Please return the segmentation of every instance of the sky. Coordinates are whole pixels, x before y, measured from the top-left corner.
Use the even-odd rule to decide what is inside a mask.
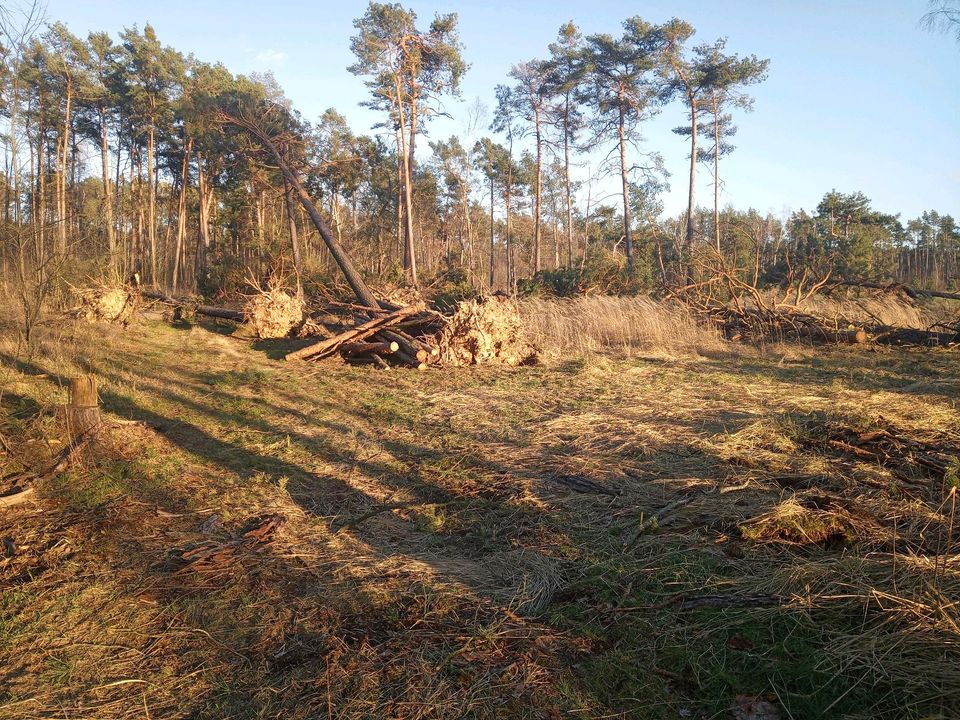
[[[656,24],[678,16],[696,27],[696,43],[728,37],[728,51],[771,59],[769,79],[750,90],[756,99],[753,113],[737,115],[736,151],[721,161],[722,203],[781,216],[792,210],[812,210],[827,191],[865,192],[876,209],[912,218],[929,209],[960,216],[960,48],[952,37],[923,30],[919,24],[928,0],[651,0],[635,3],[594,0],[506,1],[408,1],[402,3],[415,11],[424,27],[436,13],[458,12],[465,59],[471,65],[462,82],[462,100],[445,100],[444,109],[452,118],[436,118],[427,129],[432,140],[466,133],[468,109],[478,100],[492,113],[496,84],[505,83],[512,64],[546,55],[560,25],[572,19],[584,33],[619,33],[623,19],[634,14]],[[359,105],[368,95],[362,80],[348,73],[353,20],[363,14],[367,4],[358,0],[167,0],[153,4],[137,0],[47,0],[48,19],[62,21],[76,34],[152,24],[163,43],[208,62],[221,62],[235,73],[271,71],[301,114],[313,122],[330,106],[346,116],[355,132],[369,132],[380,117]],[[687,140],[670,132],[684,121],[684,108],[677,102],[644,126],[643,150],[660,152],[671,175],[664,201],[667,214],[677,213],[686,207]],[[697,190],[702,205],[712,202],[711,176],[702,166]],[[594,184],[594,199],[616,190],[610,178]],[[596,153],[576,173],[583,180],[596,170]]]

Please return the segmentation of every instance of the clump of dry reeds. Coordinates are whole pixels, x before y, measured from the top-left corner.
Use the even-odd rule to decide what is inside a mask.
[[[584,355],[613,351],[629,355],[636,351],[661,351],[673,354],[694,354],[722,349],[724,343],[716,332],[697,323],[690,313],[680,306],[656,301],[648,297],[587,296],[573,299],[525,299],[518,306],[534,342],[548,352],[563,355]]]

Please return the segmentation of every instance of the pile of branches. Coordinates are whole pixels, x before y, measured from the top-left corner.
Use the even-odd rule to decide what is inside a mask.
[[[730,340],[790,339],[841,344],[861,344],[869,342],[888,345],[918,345],[932,347],[944,347],[960,343],[960,333],[957,328],[943,325],[939,328],[916,329],[886,325],[877,320],[871,323],[857,323],[842,317],[829,319],[801,309],[803,305],[819,292],[830,287],[830,273],[818,280],[810,279],[805,271],[802,277],[787,283],[781,297],[777,291],[764,295],[758,287],[755,278],[753,283],[744,281],[733,272],[723,268],[706,275],[707,279],[685,285],[672,291],[670,296],[682,302],[696,315],[715,326]],[[917,291],[906,292],[904,285],[882,286],[864,282],[861,286],[900,293],[912,299],[922,294]],[[950,293],[937,293],[941,297],[954,299]],[[844,285],[857,285],[846,281]]]
[[[829,276],[822,281],[806,284],[806,275],[796,285],[786,290],[781,301],[775,293],[772,298],[766,299],[756,285],[742,281],[733,273],[724,271],[714,274],[705,281],[688,284],[674,291],[672,296],[681,301],[697,315],[719,329],[727,339],[751,341],[769,338],[782,339],[801,339],[846,344],[864,344],[868,339],[865,330],[837,319],[832,321],[801,311],[798,307],[827,284]]]
[[[893,428],[877,428],[861,430],[837,424],[823,424],[808,428],[811,439],[809,443],[845,453],[869,462],[891,467],[901,480],[912,481],[911,474],[926,478],[942,479],[955,478],[960,466],[960,448],[955,439],[944,434],[935,441],[925,441],[912,438]]]
[[[398,308],[361,308],[357,306],[346,306],[364,313],[354,315],[355,325],[333,336],[310,344],[285,356],[286,360],[318,360],[338,355],[352,365],[373,365],[383,369],[393,366],[405,366],[422,370],[441,359],[437,337],[447,323],[444,317],[420,304]]]

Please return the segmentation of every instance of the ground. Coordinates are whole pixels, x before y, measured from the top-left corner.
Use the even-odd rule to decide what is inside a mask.
[[[530,368],[409,371],[283,363],[280,342],[253,344],[230,337],[227,325],[172,325],[157,317],[129,327],[51,322],[31,357],[4,343],[0,357],[2,475],[45,468],[61,448],[65,378],[81,372],[96,372],[108,430],[65,472],[36,485],[37,501],[0,511],[0,717],[5,718],[563,718],[685,718],[955,717],[960,713],[960,564],[953,520],[960,440],[958,355],[945,351],[775,347],[726,349],[703,355],[642,354],[552,358]],[[273,535],[243,536],[269,519],[283,522]]]

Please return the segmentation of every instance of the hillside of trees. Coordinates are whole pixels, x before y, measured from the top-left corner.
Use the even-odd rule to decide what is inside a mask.
[[[26,297],[58,296],[63,282],[112,273],[171,291],[210,294],[238,289],[249,273],[261,278],[279,265],[309,281],[333,277],[331,257],[276,167],[243,134],[223,123],[223,112],[269,118],[270,131],[282,134],[284,152],[356,264],[369,278],[423,285],[442,275],[478,289],[526,290],[541,284],[564,293],[602,275],[612,291],[646,290],[668,285],[718,263],[772,284],[807,271],[814,275],[904,282],[935,289],[954,289],[960,281],[960,229],[951,215],[934,209],[913,220],[875,208],[863,193],[828,190],[817,207],[780,217],[720,204],[724,157],[734,150],[737,114],[751,110],[750,88],[775,70],[768,60],[727,52],[725,39],[700,44],[691,25],[677,18],[659,26],[633,16],[608,33],[584,36],[571,21],[537,59],[519,60],[493,97],[476,101],[462,136],[436,137],[427,133],[444,100],[458,96],[466,65],[455,14],[438,15],[427,23],[399,5],[372,3],[356,22],[351,44],[356,62],[347,69],[369,88],[369,106],[381,112],[382,122],[371,130],[352,128],[334,107],[315,120],[301,117],[270,74],[244,76],[166,45],[150,25],[77,37],[61,23],[48,23],[35,8],[4,14],[2,43],[3,207],[2,276]],[[689,168],[665,168],[655,149],[640,143],[644,124],[671,104],[683,105],[688,122],[674,131],[689,145]],[[688,211],[672,218],[661,212],[667,173],[689,187]],[[596,176],[584,181],[572,169],[593,151],[608,159]],[[598,199],[597,183],[616,178],[617,193]],[[695,190],[705,185],[714,191],[704,200]]]

